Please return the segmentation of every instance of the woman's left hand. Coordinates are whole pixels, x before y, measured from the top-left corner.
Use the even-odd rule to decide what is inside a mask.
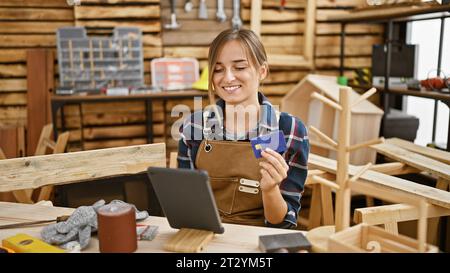
[[[273,189],[277,185],[278,185],[287,177],[287,173],[289,169],[289,167],[283,157],[279,153],[275,151],[270,149],[266,149],[266,150],[262,152],[262,157],[266,160],[258,164],[262,167],[260,171],[262,175],[261,183],[260,187],[262,191]]]

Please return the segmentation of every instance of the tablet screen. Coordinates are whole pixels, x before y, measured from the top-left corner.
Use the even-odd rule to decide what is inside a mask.
[[[169,223],[172,228],[187,228],[207,230],[216,233],[223,233],[224,231],[209,181],[208,175],[205,171],[185,169],[175,169],[167,168],[151,167],[147,169],[150,182],[153,187],[162,209]]]

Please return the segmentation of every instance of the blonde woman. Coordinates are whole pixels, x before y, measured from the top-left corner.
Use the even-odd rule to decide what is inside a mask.
[[[229,223],[289,228],[296,227],[305,180],[307,176],[307,162],[309,151],[309,145],[306,128],[300,120],[286,113],[278,111],[260,91],[261,82],[268,76],[269,68],[264,47],[256,35],[251,30],[226,30],[219,34],[210,45],[208,66],[209,70],[209,92],[210,106],[191,115],[184,123],[180,130],[182,138],[179,143],[178,164],[180,168],[202,169],[208,172],[215,199],[223,222]],[[255,158],[249,139],[256,136],[265,135],[280,129],[284,134],[288,149],[282,154],[272,150],[262,151],[262,158]]]

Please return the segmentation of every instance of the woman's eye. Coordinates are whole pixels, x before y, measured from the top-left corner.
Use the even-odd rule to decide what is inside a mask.
[[[237,69],[238,71],[246,69],[246,67],[236,67],[236,71]]]
[[[217,68],[213,70],[215,71],[213,72],[218,73],[223,71],[223,69],[219,68]]]

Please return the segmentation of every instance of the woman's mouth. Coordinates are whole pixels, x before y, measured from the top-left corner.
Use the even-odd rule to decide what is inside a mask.
[[[223,88],[227,93],[232,94],[236,92],[241,86],[242,85],[235,85],[231,86],[224,86]]]

